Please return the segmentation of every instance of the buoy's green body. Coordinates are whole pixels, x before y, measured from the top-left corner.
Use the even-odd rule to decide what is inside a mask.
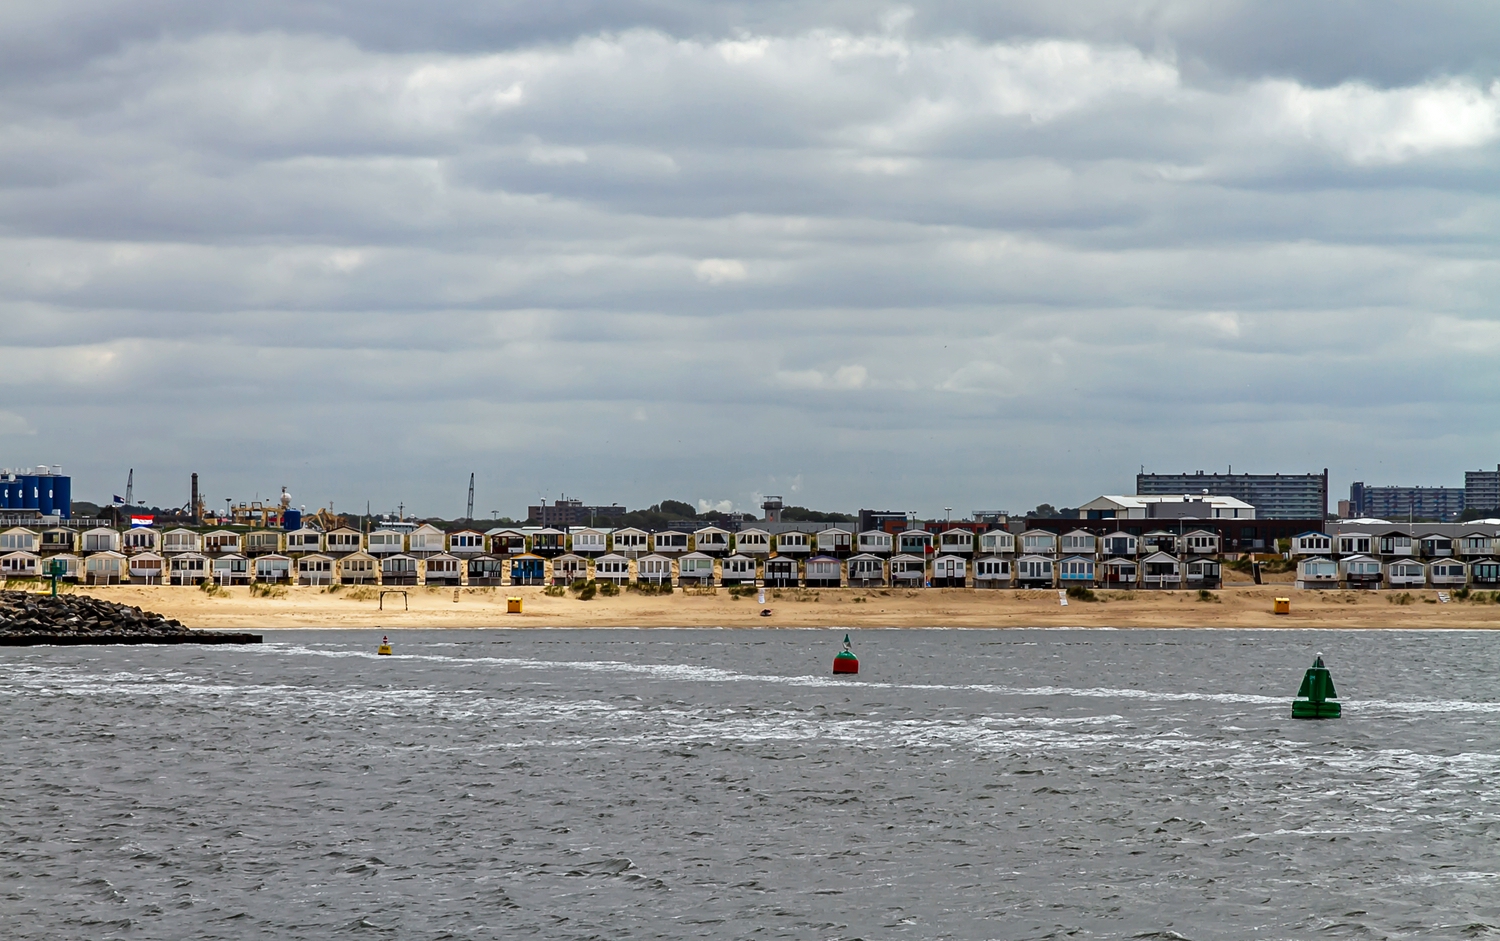
[[[1296,719],[1321,719],[1338,718],[1341,714],[1341,704],[1336,701],[1337,693],[1329,672],[1319,654],[1312,667],[1307,670],[1292,707],[1292,717]]]

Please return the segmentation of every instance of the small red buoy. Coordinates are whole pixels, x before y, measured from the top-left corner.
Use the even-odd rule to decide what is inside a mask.
[[[844,639],[844,649],[835,656],[833,663],[833,673],[838,674],[858,674],[859,660],[852,652],[850,648],[850,639],[847,633]]]

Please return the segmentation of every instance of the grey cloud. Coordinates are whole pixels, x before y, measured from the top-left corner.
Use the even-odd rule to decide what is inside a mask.
[[[1366,4],[1364,33],[1332,56],[1340,19],[1326,8],[1221,4],[924,6],[683,3],[458,7],[309,7],[61,6],[92,26],[42,11],[1,31],[0,82],[0,446],[12,464],[59,460],[79,475],[79,494],[107,496],[124,466],[164,494],[197,468],[217,496],[292,489],[301,499],[455,514],[469,470],[504,514],[558,490],[639,505],[669,496],[753,505],[756,494],[797,486],[798,501],[835,507],[1068,504],[1128,486],[1135,466],[1353,470],[1391,446],[1385,468],[1430,482],[1493,461],[1491,360],[1500,347],[1493,237],[1500,98],[1480,51],[1478,7],[1440,7],[1400,54],[1362,54],[1414,8]]]

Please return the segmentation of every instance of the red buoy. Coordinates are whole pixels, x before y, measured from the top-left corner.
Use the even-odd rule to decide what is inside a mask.
[[[849,635],[847,633],[844,639],[844,649],[835,656],[833,663],[833,673],[838,674],[858,674],[859,662],[856,656],[851,652]]]

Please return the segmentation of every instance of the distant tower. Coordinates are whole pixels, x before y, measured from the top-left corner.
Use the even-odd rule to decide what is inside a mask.
[[[764,500],[761,507],[764,512],[766,522],[779,523],[781,519],[783,507],[783,501],[781,496],[773,496],[767,495]]]

